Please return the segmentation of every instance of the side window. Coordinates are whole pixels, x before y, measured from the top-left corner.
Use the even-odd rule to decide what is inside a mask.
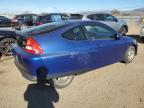
[[[44,21],[51,21],[51,16],[49,15],[45,16],[41,19]]]
[[[84,34],[82,29],[79,27],[75,27],[77,28],[74,28],[64,33],[62,36],[67,39],[72,40],[86,40],[87,39]]]
[[[52,22],[53,21],[61,21],[62,20],[61,15],[51,15]]]
[[[24,19],[29,20],[31,20],[31,16],[30,15],[26,15],[25,14]]]
[[[35,20],[37,19],[37,16],[36,15],[32,15],[32,19]]]
[[[95,20],[102,21],[104,21],[104,14],[95,14],[94,17],[95,15]]]
[[[70,19],[68,15],[63,15],[61,16],[62,20],[69,20]]]
[[[94,15],[89,15],[86,17],[92,20],[94,20]]]
[[[117,21],[117,19],[111,15],[106,14],[105,16],[105,20],[108,21]]]
[[[84,27],[86,31],[86,36],[87,34],[88,38],[93,40],[98,39],[110,39],[114,38],[113,35],[114,37],[114,32],[113,32],[109,29],[106,27],[98,25],[88,25],[84,26]]]

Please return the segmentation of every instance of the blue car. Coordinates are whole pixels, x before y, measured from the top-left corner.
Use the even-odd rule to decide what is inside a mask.
[[[126,63],[130,63],[134,58],[137,53],[137,43],[135,39],[121,35],[114,30],[108,26],[99,22],[91,21],[66,21],[62,22],[55,22],[35,27],[22,31],[17,34],[17,44],[14,45],[12,51],[15,59],[15,63],[17,67],[25,78],[32,81],[36,81],[40,82],[45,80],[49,80],[50,84],[53,84],[56,88],[61,88],[65,87],[70,84],[73,79],[75,75],[81,74],[85,72],[106,66],[112,64],[116,62],[122,61]]]

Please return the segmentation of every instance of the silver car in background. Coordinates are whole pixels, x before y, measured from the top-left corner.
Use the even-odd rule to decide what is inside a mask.
[[[76,14],[78,13],[74,13],[72,14],[71,15],[71,19],[75,19],[88,20],[95,20],[103,23],[109,26],[118,32],[119,32],[125,35],[128,31],[128,26],[126,22],[118,19],[110,14],[102,13],[93,13],[95,14],[91,13],[87,13],[81,14],[82,13],[78,14],[80,13]]]
[[[143,42],[144,40],[144,26],[143,26],[140,31],[140,37],[142,40]]]

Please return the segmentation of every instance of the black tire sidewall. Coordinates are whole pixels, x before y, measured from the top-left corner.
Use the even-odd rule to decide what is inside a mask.
[[[141,41],[144,42],[144,37],[141,37]]]

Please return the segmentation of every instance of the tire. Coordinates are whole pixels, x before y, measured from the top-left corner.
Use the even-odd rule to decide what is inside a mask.
[[[66,87],[71,83],[74,78],[74,76],[73,75],[69,76],[63,77],[52,79],[54,87],[58,89],[61,89]]]
[[[129,31],[128,30],[126,26],[122,26],[120,30],[120,33],[124,35],[127,35],[125,34]]]
[[[136,53],[136,48],[134,46],[130,46],[127,50],[125,54],[124,62],[127,63],[131,63],[135,57]]]
[[[0,54],[0,60],[2,56],[2,55],[1,51]]]
[[[144,37],[141,37],[141,41],[144,42]]]
[[[7,56],[12,55],[11,48],[14,43],[15,45],[16,40],[12,38],[6,38],[0,41],[0,49],[1,53]]]

